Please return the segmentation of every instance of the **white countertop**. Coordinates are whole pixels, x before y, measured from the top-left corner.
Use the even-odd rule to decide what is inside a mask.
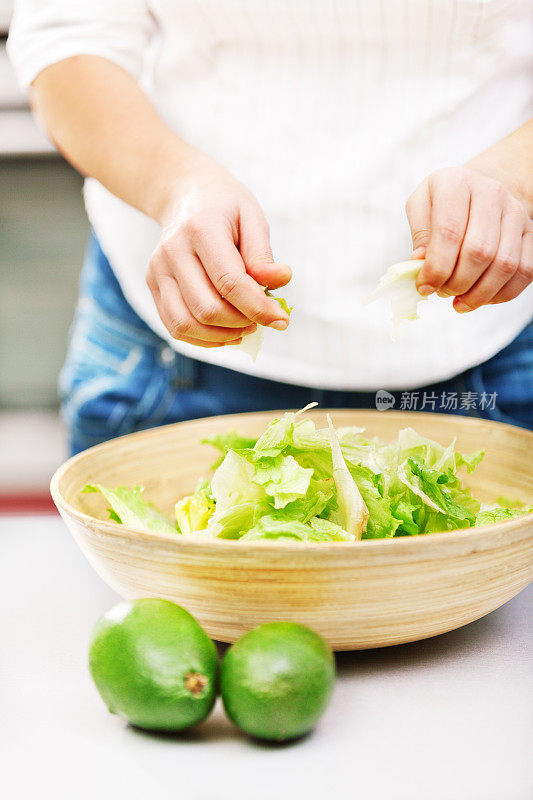
[[[188,800],[340,800],[530,800],[533,796],[533,766],[531,758],[533,735],[532,629],[533,586],[491,615],[458,631],[418,643],[379,650],[340,654],[337,658],[339,678],[333,701],[315,732],[302,741],[283,746],[258,744],[241,735],[225,718],[219,701],[212,716],[193,733],[174,737],[138,732],[107,712],[90,680],[86,665],[87,644],[93,622],[118,599],[91,569],[58,517],[5,517],[0,519],[0,584],[3,604],[0,619],[0,726],[1,780],[3,796],[22,800],[38,798]]]

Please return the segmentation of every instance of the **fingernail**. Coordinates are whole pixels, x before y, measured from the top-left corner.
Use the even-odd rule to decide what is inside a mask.
[[[288,326],[288,321],[282,319],[278,319],[270,323],[269,327],[279,331],[285,331]]]
[[[460,300],[455,300],[453,306],[454,304],[454,309],[459,313],[466,313],[471,311],[472,310],[467,304]]]
[[[237,346],[242,343],[242,338],[239,338],[239,339],[227,342],[227,345],[232,346]]]
[[[419,286],[417,290],[422,296],[427,296],[431,294],[435,291],[434,287],[430,285],[425,284],[420,286]]]
[[[411,254],[410,259],[420,259],[424,257],[425,255],[426,249],[424,246],[420,246],[413,250]]]

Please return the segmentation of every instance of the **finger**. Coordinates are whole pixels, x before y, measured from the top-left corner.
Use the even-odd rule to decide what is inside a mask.
[[[193,317],[199,322],[205,325],[233,328],[250,326],[250,320],[233,306],[221,297],[207,276],[204,269],[197,256],[191,252],[177,258],[173,265],[173,272],[183,299]]]
[[[522,246],[520,260],[517,270],[513,277],[501,288],[491,301],[491,303],[496,304],[509,301],[515,298],[533,282],[533,230],[527,230],[522,237]]]
[[[200,346],[206,348],[215,348],[222,347],[226,345],[239,345],[242,341],[242,337],[237,339],[226,342],[211,342],[203,341],[198,339],[194,339],[186,337],[181,337],[180,341],[197,346]],[[154,302],[156,299],[156,293],[152,292],[154,298]]]
[[[425,258],[426,249],[424,246],[420,246],[413,250],[413,251],[409,257],[409,260],[421,260]]]
[[[470,192],[467,182],[453,172],[446,172],[445,176],[441,174],[429,182],[431,201],[431,236],[427,246],[425,263],[417,278],[417,288],[421,294],[426,295],[440,288],[450,277],[455,267],[468,223],[470,200]]]
[[[496,259],[504,222],[501,205],[496,202],[493,194],[484,191],[472,191],[468,224],[457,263],[449,279],[441,286],[439,294],[444,296],[465,295],[478,281],[481,288],[480,298],[497,276],[487,274],[487,280],[481,277],[486,270],[492,273],[494,268],[487,269]],[[507,215],[506,231],[507,237],[503,252],[510,255],[511,242],[515,240],[519,248],[523,224],[521,220],[519,230],[514,230],[513,225],[510,221],[510,215]],[[516,254],[516,267],[518,263],[520,252]],[[497,273],[500,266],[499,262],[495,265]],[[511,218],[516,220],[516,215]]]
[[[238,339],[225,342],[208,342],[196,339],[190,339],[186,337],[181,337],[179,340],[185,343],[210,349],[223,347],[229,345],[237,345],[242,343],[242,337]]]
[[[180,340],[189,340],[193,339],[208,342],[218,342],[225,343],[236,339],[255,329],[255,325],[248,328],[233,328],[205,325],[197,321],[190,312],[182,297],[177,283],[174,277],[169,275],[159,275],[158,280],[158,291],[153,294],[159,314],[165,326],[173,338]]]
[[[523,216],[513,212],[502,215],[499,244],[496,254],[489,266],[481,275],[477,282],[464,293],[460,293],[454,302],[454,309],[460,313],[465,313],[490,302],[498,292],[514,275],[519,265],[522,246],[522,238],[524,223]],[[487,223],[487,231],[489,228],[489,223]]]
[[[261,210],[252,206],[241,209],[239,232],[239,248],[247,273],[262,286],[272,289],[280,288],[288,283],[292,276],[291,268],[285,264],[274,262],[270,244],[270,238],[268,225]]]
[[[425,254],[425,250],[430,239],[431,231],[431,203],[429,189],[428,179],[425,179],[409,197],[406,204],[406,212],[411,231],[413,250],[412,258],[423,258]],[[415,252],[420,254],[415,256]]]
[[[247,317],[252,322],[282,330],[288,326],[289,318],[276,301],[267,297],[259,284],[246,272],[244,263],[228,231],[224,227],[216,228],[213,226],[195,241],[195,248],[205,270],[220,295]]]

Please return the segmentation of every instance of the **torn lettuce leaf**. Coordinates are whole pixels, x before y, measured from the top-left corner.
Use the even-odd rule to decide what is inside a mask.
[[[392,332],[393,338],[397,335],[403,323],[409,321],[413,321],[419,318],[418,311],[419,303],[427,299],[418,293],[415,282],[417,276],[425,261],[424,259],[411,259],[391,266],[381,278],[376,289],[363,299],[366,305],[384,297],[390,301],[392,316]]]
[[[87,484],[81,491],[85,493],[101,492],[111,507],[108,511],[111,520],[131,527],[153,532],[178,534],[179,531],[169,518],[143,498],[143,487],[137,486],[132,489],[120,486],[113,490],[98,484]]]
[[[311,518],[308,524],[293,520],[286,520],[274,514],[263,517],[242,537],[241,541],[255,541],[269,539],[281,539],[322,542],[343,541],[355,541],[355,536],[349,534],[341,527],[330,521],[317,517]]]
[[[313,473],[313,469],[306,469],[300,466],[293,456],[289,455],[285,456],[279,455],[274,458],[264,458],[256,463],[253,481],[263,487],[267,495],[273,498],[275,509],[282,508],[293,501],[306,496]]]
[[[264,488],[253,481],[255,473],[254,465],[233,450],[229,450],[221,464],[216,471],[211,481],[211,491],[216,504],[215,517],[223,511],[234,506],[249,502],[254,503],[262,500],[266,497]]]
[[[216,503],[212,493],[210,484],[205,481],[201,481],[194,494],[184,497],[175,504],[175,516],[178,527],[182,534],[189,534],[206,527],[216,508]]]
[[[328,413],[327,418],[329,428],[330,442],[333,470],[333,476],[337,489],[337,508],[330,517],[334,521],[355,538],[360,539],[367,526],[369,513],[361,494],[353,478],[342,454],[339,440],[334,428],[331,418]]]
[[[245,336],[240,344],[235,347],[250,356],[255,363],[260,351],[264,337],[264,329],[260,324],[255,331]],[[285,298],[274,296],[269,290],[265,289],[265,294],[269,297],[277,301],[283,310],[290,316],[293,309],[288,304]]]
[[[401,467],[402,481],[430,510],[442,515],[457,528],[473,525],[481,504],[472,496],[468,489],[464,488],[454,474],[437,470],[427,466],[419,459],[412,457],[408,457]],[[426,523],[430,525],[429,530],[441,530],[440,527],[430,527],[435,525],[439,526],[444,521],[437,518],[430,522],[431,514]]]
[[[420,435],[410,427],[400,431],[398,437],[398,459],[401,461],[410,456],[419,459],[427,466],[442,472],[450,471],[455,472],[463,466],[467,467],[467,472],[471,473],[484,457],[484,450],[479,450],[467,456],[455,451],[456,439],[452,441],[448,447],[444,447],[436,442]]]
[[[228,539],[237,539],[242,537],[243,533],[251,529],[259,518],[268,511],[268,506],[248,501],[237,505],[229,507],[215,514],[210,520],[207,527],[203,532],[210,536]]]
[[[513,500],[505,497],[500,497],[497,502],[503,504],[496,507],[482,510],[477,514],[475,522],[475,527],[491,524],[513,518],[522,516],[529,513],[533,512],[533,505],[526,505],[517,500]]]
[[[224,457],[229,450],[233,450],[237,452],[252,449],[258,439],[242,436],[237,431],[230,431],[226,434],[214,434],[201,440],[202,444],[210,444],[221,452],[221,456],[215,461],[211,468],[215,471],[224,459]]]
[[[306,411],[316,406],[317,402],[313,402],[296,412],[288,412],[280,419],[274,419],[256,442],[253,449],[254,453],[253,456],[254,460],[264,458],[277,456],[290,447],[294,445],[294,433],[298,417]]]
[[[522,501],[504,496],[499,496],[496,500],[497,506],[509,509],[523,510],[526,508],[530,511],[532,510],[532,506],[528,506],[524,503]]]
[[[362,532],[362,538],[384,538],[393,537],[400,524],[401,520],[393,515],[390,499],[381,493],[379,485],[379,477],[368,467],[360,465],[349,467],[350,473],[359,491],[367,510],[367,517],[366,526]]]

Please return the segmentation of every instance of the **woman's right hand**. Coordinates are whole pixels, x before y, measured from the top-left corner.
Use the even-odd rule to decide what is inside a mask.
[[[259,324],[282,330],[288,326],[289,318],[276,301],[266,296],[262,287],[275,289],[286,284],[292,275],[288,266],[273,262],[266,219],[253,195],[217,163],[181,139],[164,122],[131,74],[106,58],[92,55],[77,55],[47,66],[32,83],[32,102],[60,150],[83,174],[93,177],[119,198],[156,220],[163,230],[148,267],[147,281],[163,323],[174,338],[205,347],[215,347],[237,342]]]
[[[162,231],[157,247],[152,255],[146,279],[163,323],[174,339],[205,347],[215,347],[239,343],[243,336],[255,330],[258,324],[283,331],[288,325],[289,318],[276,301],[266,296],[263,287],[274,289],[285,285],[291,279],[291,270],[287,265],[274,262],[270,245],[268,224],[259,205],[251,193],[225,170],[206,156],[197,154],[185,180],[182,176],[170,190],[160,216]]]

